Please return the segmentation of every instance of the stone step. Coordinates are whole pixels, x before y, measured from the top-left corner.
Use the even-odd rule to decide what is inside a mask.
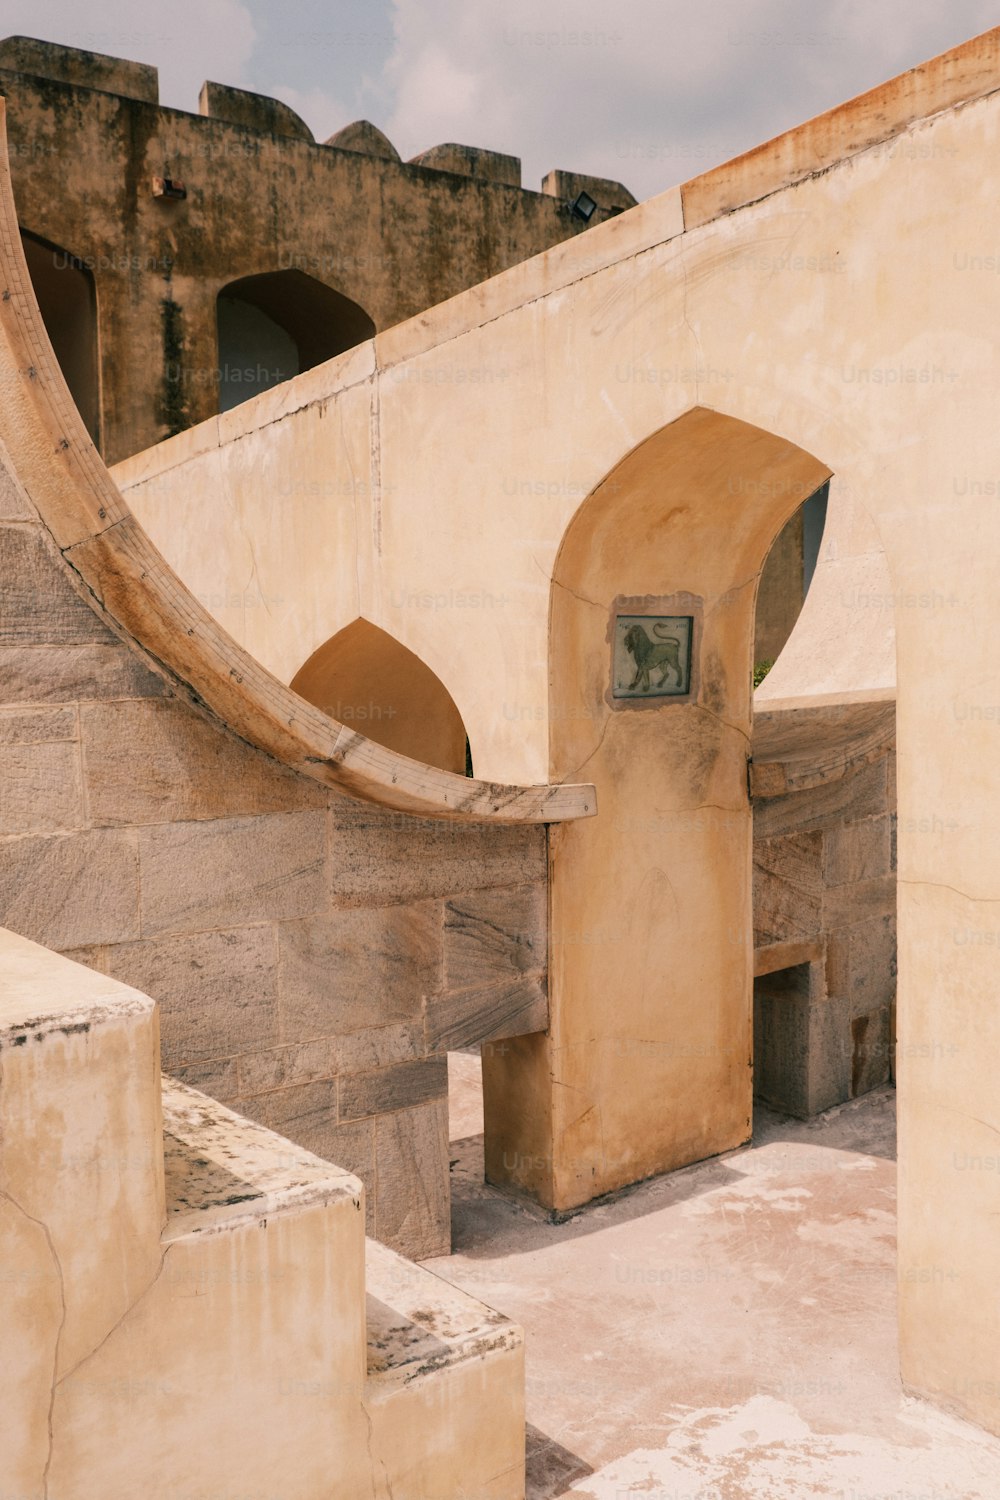
[[[366,1242],[366,1270],[368,1339],[367,1366],[370,1382],[408,1384],[438,1370],[494,1353],[520,1349],[523,1339],[519,1326],[421,1265],[409,1261],[382,1244],[369,1238]]]
[[[349,1173],[238,1114],[208,1096],[165,1074],[162,1083],[164,1168],[166,1219],[164,1241],[168,1242],[193,1229],[203,1231],[254,1218],[265,1220],[279,1210],[348,1197],[360,1203],[362,1184]]]
[[[366,1409],[371,1420],[374,1450],[388,1459],[393,1489],[379,1490],[374,1500],[461,1495],[469,1500],[524,1500],[524,1433],[523,1334],[520,1327],[420,1265],[408,1261],[371,1238],[366,1243],[367,1323],[368,1332]]]

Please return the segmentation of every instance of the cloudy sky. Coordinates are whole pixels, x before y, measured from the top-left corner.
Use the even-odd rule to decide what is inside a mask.
[[[360,116],[385,129],[405,159],[436,143],[456,141],[516,154],[523,158],[524,184],[534,188],[553,166],[620,179],[641,198],[656,193],[999,23],[1000,0],[827,0],[821,7],[806,0],[154,0],[0,0],[0,36],[21,33],[157,64],[164,104],[193,111],[205,77],[277,96],[299,111],[319,141]]]

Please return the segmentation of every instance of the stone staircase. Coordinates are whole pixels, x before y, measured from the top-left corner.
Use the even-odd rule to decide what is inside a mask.
[[[287,1500],[459,1500],[519,1500],[523,1495],[523,1351],[521,1330],[439,1278],[364,1236],[363,1188],[356,1178],[159,1072],[157,1011],[148,997],[0,930],[0,1315],[4,1353],[0,1368],[0,1491],[39,1500],[242,1494]]]

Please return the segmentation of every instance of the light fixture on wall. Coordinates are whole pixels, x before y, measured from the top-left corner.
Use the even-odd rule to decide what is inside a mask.
[[[581,191],[569,205],[571,215],[585,223],[589,223],[598,206],[595,200],[585,191]]]
[[[178,200],[186,198],[187,194],[186,186],[182,181],[164,176],[153,176],[152,181],[152,195],[157,198]]]

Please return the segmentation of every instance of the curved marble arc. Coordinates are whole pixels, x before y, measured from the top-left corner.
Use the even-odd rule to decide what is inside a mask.
[[[217,623],[168,566],[131,513],[89,437],[68,390],[46,334],[22,252],[10,175],[4,100],[0,101],[0,434],[22,487],[95,610],[119,636],[138,648],[178,695],[289,767],[365,800],[430,818],[507,823],[549,823],[591,816],[596,812],[595,788],[587,785],[505,785],[473,780],[426,765],[375,744],[307,703],[251,657]]]

